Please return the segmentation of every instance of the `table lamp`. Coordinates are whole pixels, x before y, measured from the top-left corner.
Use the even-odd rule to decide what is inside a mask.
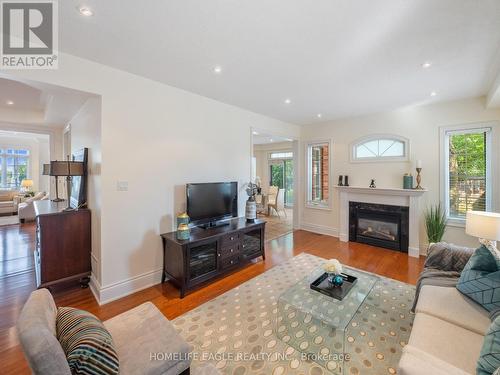
[[[21,182],[21,187],[22,187],[24,192],[29,192],[31,189],[33,185],[33,180],[29,179],[23,179]]]
[[[477,211],[468,211],[466,215],[466,226],[465,230],[467,234],[476,237],[478,237],[481,243],[487,246],[489,245],[496,249],[496,241],[500,240],[500,214],[498,213]]]
[[[67,161],[51,161],[50,166],[50,175],[58,177],[59,176],[66,176],[66,181],[68,205],[66,210],[71,210],[71,204],[70,199],[72,187],[72,176],[80,176],[84,175],[84,162],[71,161]]]

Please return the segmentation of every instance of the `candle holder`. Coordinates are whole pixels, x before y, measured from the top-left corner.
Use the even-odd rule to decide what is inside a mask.
[[[421,177],[420,173],[422,169],[423,168],[419,167],[416,168],[417,174],[416,178],[417,186],[414,188],[417,190],[423,190],[423,187],[419,184],[421,184]]]

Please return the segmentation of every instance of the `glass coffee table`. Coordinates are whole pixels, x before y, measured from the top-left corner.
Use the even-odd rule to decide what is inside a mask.
[[[345,360],[349,360],[350,353],[346,353],[347,339],[346,330],[355,315],[380,279],[375,275],[344,266],[344,273],[358,278],[356,283],[342,301],[310,289],[310,284],[324,273],[323,269],[318,269],[285,291],[279,298],[278,302],[277,325],[276,329],[278,338],[300,352],[302,359],[314,361],[333,373],[342,374]]]

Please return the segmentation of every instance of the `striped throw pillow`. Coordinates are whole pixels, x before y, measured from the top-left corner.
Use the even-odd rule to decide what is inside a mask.
[[[106,329],[100,320],[88,312],[69,307],[59,307],[56,320],[56,329],[57,337],[66,355],[72,374],[98,375],[119,374],[119,363],[118,358],[111,335]]]

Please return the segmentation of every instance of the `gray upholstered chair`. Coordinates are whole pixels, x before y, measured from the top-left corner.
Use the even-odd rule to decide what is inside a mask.
[[[120,366],[120,374],[164,374],[168,375],[189,374],[191,359],[188,354],[193,349],[179,335],[173,326],[152,303],[148,302],[104,322],[105,326],[112,336],[118,354]],[[57,308],[51,295],[47,289],[41,289],[33,292],[24,306],[17,323],[18,334],[26,357],[34,374],[41,375],[72,375],[65,354],[56,337],[56,324]],[[179,353],[170,359],[166,359],[165,353]],[[154,353],[165,355],[155,360]],[[212,373],[207,367],[207,374]]]

